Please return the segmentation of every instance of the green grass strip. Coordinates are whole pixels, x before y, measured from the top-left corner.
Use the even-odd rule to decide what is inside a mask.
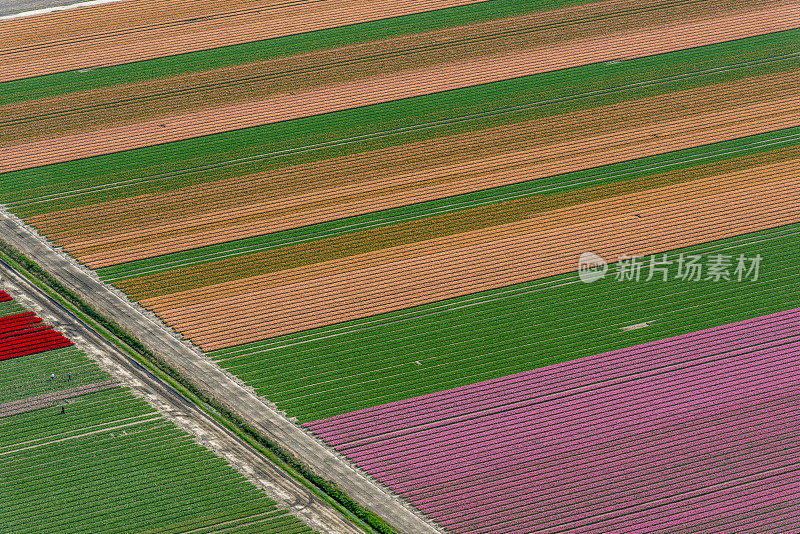
[[[109,375],[103,371],[81,351],[73,346],[5,360],[0,365],[0,403],[10,402],[38,395],[50,393],[112,379]],[[50,374],[55,375],[55,379],[50,380]]]
[[[288,413],[305,422],[506,375],[567,360],[617,349],[796,307],[800,294],[799,263],[793,251],[800,236],[800,223],[684,248],[669,255],[674,260],[679,252],[754,256],[758,252],[763,258],[759,281],[661,281],[619,282],[611,278],[585,285],[572,273],[484,292],[212,352],[213,358]],[[648,327],[627,331],[620,328],[647,322]]]
[[[4,482],[4,498],[0,504],[0,513],[9,532],[136,532],[167,527],[173,524],[189,522],[198,526],[215,525],[221,515],[236,520],[275,509],[275,503],[213,453],[190,439],[188,435],[165,420],[160,428],[146,423],[121,430],[111,430],[49,444],[0,457]],[[296,518],[284,514],[263,520],[264,528],[292,524],[301,532],[313,532]],[[47,422],[61,416],[42,412],[24,414],[27,426],[50,431]]]
[[[87,72],[71,71],[0,83],[0,105],[123,84],[168,77],[277,58],[423,32],[500,19],[532,12],[588,3],[595,0],[493,0],[455,7],[321,30],[154,59],[95,69]]]
[[[0,180],[0,200],[22,217],[153,192],[160,192],[225,178],[335,157],[518,122],[606,104],[610,104],[774,72],[788,72],[800,69],[800,30],[794,30],[611,64],[601,63],[316,116],[85,159],[7,173]]]

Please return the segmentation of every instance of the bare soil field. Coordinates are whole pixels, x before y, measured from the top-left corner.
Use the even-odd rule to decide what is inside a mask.
[[[413,68],[394,73],[305,90],[297,93],[281,93],[262,99],[191,111],[173,116],[13,145],[0,148],[0,172],[16,170],[164,143],[216,133],[423,95],[602,61],[629,59],[743,38],[800,26],[800,2],[794,1],[755,11],[738,12],[711,19],[694,20],[630,31],[623,31],[471,59],[454,61],[427,68]]]
[[[779,129],[800,124],[800,99],[787,95],[800,94],[800,74],[768,76],[660,96],[456,136],[245,177],[232,178],[162,194],[151,194],[33,217],[28,221],[83,263],[94,268],[348,216],[588,168]]]

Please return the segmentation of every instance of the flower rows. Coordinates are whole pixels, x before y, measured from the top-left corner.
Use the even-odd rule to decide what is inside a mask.
[[[61,334],[50,327],[42,324],[42,319],[38,317],[32,312],[24,312],[0,318],[0,361],[16,357],[33,354],[64,347],[71,346],[72,342]],[[0,301],[6,297],[11,298],[4,292],[0,292]]]

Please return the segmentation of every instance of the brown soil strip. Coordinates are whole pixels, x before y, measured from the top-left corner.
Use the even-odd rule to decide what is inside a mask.
[[[554,144],[538,138],[539,146],[518,151],[508,128],[498,129],[498,139],[508,139],[510,152],[498,151],[497,155],[471,160],[453,147],[476,145],[474,136],[464,136],[451,143],[444,139],[437,140],[443,153],[439,161],[427,149],[431,143],[406,148],[406,156],[391,160],[376,177],[359,171],[358,166],[343,165],[341,160],[330,161],[351,175],[370,179],[366,187],[378,196],[344,187],[345,196],[340,189],[317,191],[288,200],[297,206],[281,214],[281,199],[269,199],[270,191],[262,192],[263,199],[248,188],[267,182],[224,181],[163,195],[149,195],[30,218],[29,222],[88,265],[95,267],[206,245],[334,218],[577,170],[739,137],[800,124],[800,99],[769,100],[768,96],[756,104],[747,104],[749,89],[735,84],[658,97],[613,108],[599,108],[571,116],[547,118],[517,130],[516,135],[531,145],[539,130],[549,128],[564,135]],[[405,173],[397,171],[415,158],[424,153],[432,170]],[[303,166],[303,175],[331,178],[319,165]],[[149,224],[142,211],[161,215],[160,225]],[[380,159],[368,154],[358,164],[379,164]],[[391,188],[398,179],[410,184],[404,192]],[[774,80],[756,79],[765,89],[776,88]],[[693,116],[684,116],[684,105],[694,104]],[[612,132],[583,138],[587,130],[596,133],[604,130]],[[313,205],[322,198],[334,205]],[[231,199],[255,204],[233,205]],[[207,212],[198,204],[205,198]],[[664,122],[652,122],[655,116]]]
[[[127,0],[123,3],[116,3],[8,21],[0,23],[0,54],[3,58],[4,67],[0,76],[0,82],[63,71],[114,65],[329,28],[475,3],[477,0],[410,0],[399,3],[385,0],[309,0],[298,2],[247,0],[224,2],[218,0],[180,1]]]
[[[621,254],[650,254],[788,223],[800,221],[798,166],[788,168],[782,181],[767,181],[757,185],[656,206],[638,205],[621,196],[616,210],[606,209],[603,217],[547,230],[500,236],[458,248],[400,259],[392,262],[266,289],[256,285],[250,287],[250,292],[228,296],[224,287],[217,287],[216,299],[207,302],[177,306],[163,298],[143,302],[204,349],[209,350],[384,312],[575,270],[576,259],[581,252],[591,250],[606,258],[616,258]],[[496,235],[508,229],[504,227],[491,229]]]
[[[753,155],[605,185],[585,188],[575,191],[523,198],[464,210],[333,237],[195,265],[118,281],[113,284],[136,301],[174,293],[187,291],[221,283],[354,256],[392,247],[400,246],[523,220],[535,214],[616,196],[690,181],[732,171],[755,167],[766,163],[800,157],[800,149],[794,148]]]
[[[398,73],[304,91],[298,94],[278,95],[261,100],[190,112],[164,120],[160,119],[0,148],[0,172],[15,170],[174,141],[215,133],[346,109],[496,81],[600,61],[627,59],[727,41],[800,26],[800,2],[794,1],[756,12],[739,13],[710,20],[686,22],[670,26],[656,26],[646,30],[616,33],[542,47],[450,63],[432,68],[408,69]]]
[[[169,78],[152,80],[0,106],[0,147],[41,138],[51,138],[73,132],[96,130],[105,125],[120,125],[162,116],[171,116],[201,108],[261,98],[277,93],[303,91],[315,86],[328,85],[400,71],[404,69],[430,67],[450,61],[462,60],[616,31],[630,31],[649,27],[656,20],[663,24],[684,19],[710,18],[737,9],[727,0],[696,0],[676,5],[670,0],[644,7],[639,0],[630,0],[622,5],[600,4],[596,12],[584,13],[576,20],[570,10],[558,10],[350,46]],[[747,4],[764,4],[764,0]]]
[[[119,386],[119,382],[115,380],[109,380],[107,381],[94,383],[76,387],[52,393],[43,394],[16,401],[0,404],[0,418],[52,406],[63,400]]]

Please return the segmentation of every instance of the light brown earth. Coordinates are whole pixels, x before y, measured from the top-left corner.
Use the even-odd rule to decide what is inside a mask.
[[[800,161],[793,160],[683,184],[539,214],[524,221],[310,266],[142,301],[145,305],[206,351],[453,297],[576,270],[577,255],[590,250],[611,261],[623,254],[645,255],[800,221]]]
[[[315,0],[299,2],[287,2],[276,0],[203,0],[188,2],[181,0],[127,0],[122,3],[115,3],[0,22],[0,54],[3,58],[3,68],[0,72],[0,82],[63,71],[114,65],[346,25],[475,3],[477,0],[409,0],[402,2],[383,0]]]
[[[765,0],[750,0],[733,4],[728,0],[695,0],[687,2],[626,0],[614,2],[604,2],[573,8],[548,11],[341,47],[192,73],[26,101],[0,106],[0,146],[8,146],[34,140],[131,123],[161,116],[174,116],[195,109],[263,98],[271,94],[302,91],[316,86],[329,85],[397,72],[410,68],[429,68],[435,65],[614,32],[640,30],[655,24],[677,23],[682,20],[718,17],[745,8],[764,7]]]
[[[800,27],[800,1],[795,0],[757,11],[746,11],[711,19],[656,26],[643,30],[620,32],[466,60],[457,61],[429,68],[407,69],[401,72],[312,89],[294,94],[277,94],[264,99],[193,111],[164,119],[163,118],[0,148],[0,172],[4,172],[196,137],[216,133],[417,96],[601,61],[629,59]]]
[[[152,194],[32,217],[28,221],[88,266],[95,268],[333,219],[528,180],[755,134],[800,125],[800,98],[800,73],[767,76],[679,92],[501,127],[280,170],[247,177],[237,177],[162,194]]]

